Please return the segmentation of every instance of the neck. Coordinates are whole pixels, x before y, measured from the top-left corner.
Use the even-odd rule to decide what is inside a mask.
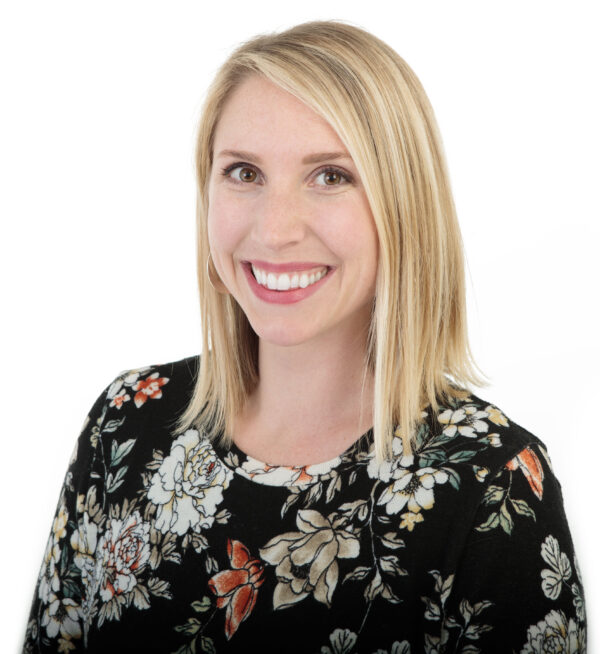
[[[343,339],[338,329],[329,336],[323,334],[317,342],[285,347],[259,341],[259,381],[235,427],[234,439],[238,446],[247,453],[269,463],[287,465],[303,465],[326,460],[339,454],[372,426],[372,408],[373,380],[365,365],[367,332],[349,334]]]

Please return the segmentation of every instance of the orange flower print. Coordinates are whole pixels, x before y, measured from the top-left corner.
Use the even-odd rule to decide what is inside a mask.
[[[115,396],[112,400],[109,406],[112,407],[116,406],[119,410],[123,405],[123,404],[131,399],[129,394],[123,388],[122,392]]]
[[[134,404],[139,408],[146,402],[148,398],[154,399],[158,399],[162,397],[161,387],[165,385],[170,380],[165,377],[158,377],[159,373],[155,372],[144,380],[139,380],[132,388],[132,390],[137,391],[134,397]]]
[[[544,473],[540,462],[536,454],[530,447],[525,447],[519,454],[506,464],[507,469],[514,471],[520,468],[527,480],[534,494],[541,500],[543,493],[543,485]]]
[[[227,607],[225,625],[226,639],[230,639],[237,630],[241,622],[245,620],[253,610],[257,597],[258,589],[264,581],[263,577],[264,565],[257,559],[251,558],[250,551],[239,541],[228,539],[227,550],[232,569],[219,572],[209,580],[208,585],[211,590],[217,597],[217,608]]]

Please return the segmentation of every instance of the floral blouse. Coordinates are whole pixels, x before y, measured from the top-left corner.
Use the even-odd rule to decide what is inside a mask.
[[[395,459],[380,464],[375,460],[370,432],[340,456],[324,463],[299,467],[272,466],[247,456],[233,445],[228,451],[196,428],[173,435],[173,422],[190,399],[199,357],[124,372],[97,399],[82,430],[65,477],[34,596],[22,652],[156,652],[168,654],[220,653],[393,654],[459,652],[463,654],[557,652],[574,654],[586,651],[586,618],[583,589],[559,485],[543,442],[511,421],[499,409],[475,396],[424,413],[414,456],[402,456],[400,437],[394,436]]]

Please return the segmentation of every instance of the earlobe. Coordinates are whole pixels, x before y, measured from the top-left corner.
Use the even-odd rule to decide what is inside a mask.
[[[207,277],[210,284],[217,293],[222,294],[229,294],[228,290],[220,278],[214,266],[214,265],[210,252],[206,263]]]

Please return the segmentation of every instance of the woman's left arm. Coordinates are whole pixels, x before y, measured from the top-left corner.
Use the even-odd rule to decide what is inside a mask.
[[[542,444],[532,443],[523,449],[500,470],[489,483],[477,511],[449,592],[441,605],[443,624],[440,637],[428,640],[428,651],[474,654],[547,652],[584,653],[586,649],[586,619],[583,585],[565,512],[560,484],[554,474],[548,455]]]

